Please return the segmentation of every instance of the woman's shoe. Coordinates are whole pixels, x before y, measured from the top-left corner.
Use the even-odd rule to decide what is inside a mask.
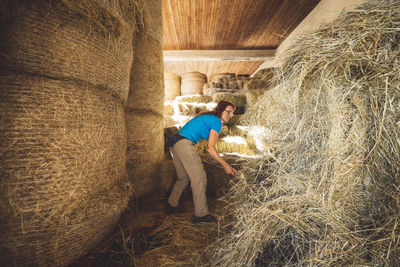
[[[171,206],[167,201],[165,208],[165,210],[167,214],[180,213],[184,212],[187,210],[183,207],[181,207],[179,206],[175,207]]]

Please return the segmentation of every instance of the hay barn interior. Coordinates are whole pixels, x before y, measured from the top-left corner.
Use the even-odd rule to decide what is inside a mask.
[[[0,218],[0,266],[400,266],[400,0],[15,0],[0,0]],[[166,208],[167,199],[177,179],[177,174],[167,141],[192,119],[214,109],[222,99],[235,105],[234,113],[224,122],[215,146],[220,157],[238,172],[230,176],[209,151],[207,140],[201,140],[194,146],[207,175],[207,204],[210,212],[218,221],[194,223],[193,193],[190,184],[183,191],[178,205],[185,211],[171,214]]]

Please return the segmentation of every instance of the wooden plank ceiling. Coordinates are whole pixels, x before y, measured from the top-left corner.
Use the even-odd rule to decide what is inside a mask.
[[[251,50],[276,49],[282,42],[321,0],[162,0],[163,24],[163,50]],[[227,60],[219,61],[203,61],[197,60],[164,61],[164,67],[165,71],[181,75],[186,72],[197,71],[204,73],[209,77],[212,73],[223,73],[252,74],[263,61],[231,61]]]

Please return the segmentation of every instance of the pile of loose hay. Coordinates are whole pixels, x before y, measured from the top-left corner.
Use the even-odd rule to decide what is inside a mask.
[[[342,14],[340,18],[315,32],[302,37],[296,45],[287,52],[277,86],[267,92],[241,119],[248,124],[268,127],[270,134],[264,138],[265,145],[274,151],[274,155],[248,161],[226,200],[235,219],[231,226],[231,233],[221,240],[215,252],[213,264],[228,266],[305,265],[335,266],[340,265],[363,265],[396,266],[400,264],[400,231],[398,225],[400,210],[400,132],[399,128],[400,122],[400,1],[372,1],[361,6],[355,10]]]
[[[255,73],[248,83],[246,84],[246,88],[249,89],[253,89],[268,88],[272,86],[273,84],[276,69],[274,68],[265,68],[267,69],[262,69]]]

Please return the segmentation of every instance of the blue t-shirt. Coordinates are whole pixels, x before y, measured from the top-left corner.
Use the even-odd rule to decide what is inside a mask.
[[[211,129],[215,130],[218,133],[220,133],[222,127],[222,123],[220,119],[216,116],[207,114],[195,117],[185,124],[181,130],[178,133],[191,141],[196,144],[197,144],[200,139],[204,139],[207,140],[209,136]]]

